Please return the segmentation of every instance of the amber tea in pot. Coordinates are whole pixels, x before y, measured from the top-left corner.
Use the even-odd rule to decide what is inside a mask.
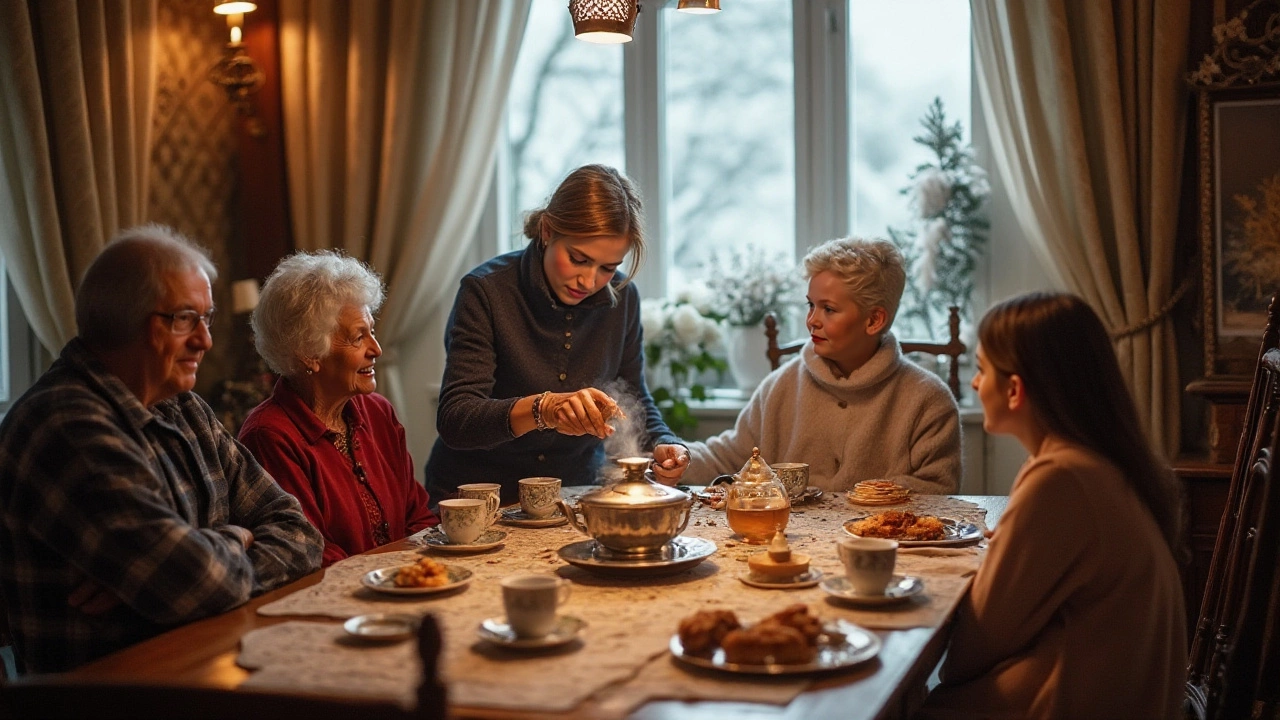
[[[771,468],[760,458],[758,448],[753,448],[752,456],[734,478],[727,491],[725,505],[727,521],[731,529],[751,545],[768,543],[776,532],[785,531],[790,516],[790,502],[787,491]]]

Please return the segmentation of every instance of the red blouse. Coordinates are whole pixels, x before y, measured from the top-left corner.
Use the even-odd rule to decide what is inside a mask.
[[[380,507],[390,540],[397,540],[439,522],[428,506],[428,492],[413,478],[413,464],[406,442],[406,435],[389,401],[377,393],[352,397],[343,412],[352,432],[354,459],[368,481],[367,492],[362,492],[359,478],[349,459],[334,446],[329,429],[283,379],[276,382],[272,395],[249,414],[239,432],[239,439],[283,488],[298,499],[306,515],[324,536],[323,566],[378,546],[370,511]],[[366,502],[369,491],[376,502],[371,506]]]

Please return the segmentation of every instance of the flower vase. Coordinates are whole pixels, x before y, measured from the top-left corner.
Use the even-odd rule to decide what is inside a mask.
[[[730,371],[738,387],[749,394],[772,371],[767,354],[767,339],[762,324],[751,326],[730,326],[725,340],[727,359]]]

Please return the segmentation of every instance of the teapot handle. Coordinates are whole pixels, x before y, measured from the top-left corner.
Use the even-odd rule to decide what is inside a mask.
[[[586,528],[585,521],[579,521],[578,512],[563,499],[558,499],[557,504],[563,514],[574,528],[584,535],[590,535]]]

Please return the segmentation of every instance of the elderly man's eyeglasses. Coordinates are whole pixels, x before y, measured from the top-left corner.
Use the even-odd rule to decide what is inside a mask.
[[[176,334],[186,334],[194,331],[199,321],[203,321],[207,329],[211,329],[215,310],[211,309],[202,314],[192,310],[187,310],[171,313],[154,312],[153,314],[169,320],[172,332]]]

